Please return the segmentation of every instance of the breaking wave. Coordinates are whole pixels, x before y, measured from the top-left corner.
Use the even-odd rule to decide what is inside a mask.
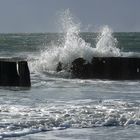
[[[33,62],[32,66],[34,70],[40,71],[42,72],[51,71],[55,71],[58,64],[60,62],[62,63],[64,67],[67,66],[71,65],[72,61],[79,57],[83,58],[88,62],[90,62],[92,60],[93,56],[115,56],[113,57],[119,56],[121,55],[120,50],[121,49],[117,48],[117,39],[113,37],[112,33],[114,32],[108,26],[104,26],[99,32],[97,37],[97,41],[96,46],[91,46],[91,44],[86,42],[81,36],[80,38],[80,23],[75,23],[72,15],[69,10],[67,10],[63,12],[60,19],[62,24],[63,34],[64,35],[62,43],[58,46],[53,45],[52,47],[46,48],[48,49],[42,51],[37,61]]]

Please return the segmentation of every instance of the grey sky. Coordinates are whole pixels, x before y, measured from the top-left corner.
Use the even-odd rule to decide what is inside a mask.
[[[95,31],[97,26],[98,27],[104,25],[108,25],[115,31],[140,31],[140,0],[0,0],[0,32],[56,32],[58,31],[58,27],[56,26],[57,18],[57,13],[65,9],[69,8],[73,15],[77,17],[83,26],[82,25],[82,29],[84,32],[89,25],[91,25],[90,30]]]

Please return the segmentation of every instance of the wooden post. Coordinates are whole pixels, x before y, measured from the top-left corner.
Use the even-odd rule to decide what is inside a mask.
[[[73,75],[73,77],[79,78],[90,79],[102,79],[119,80],[135,80],[140,79],[140,58],[119,57],[118,57],[93,57],[91,63],[86,63],[86,62],[83,58],[79,58],[73,61],[72,64],[71,71]]]
[[[27,61],[17,58],[0,58],[0,86],[16,86],[25,87],[29,87],[31,86],[30,77],[30,73],[28,67]]]

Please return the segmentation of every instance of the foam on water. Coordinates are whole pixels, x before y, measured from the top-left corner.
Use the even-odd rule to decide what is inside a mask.
[[[120,50],[121,49],[117,48],[117,39],[113,37],[112,32],[112,31],[108,26],[104,26],[99,32],[99,34],[97,38],[97,42],[96,46],[91,46],[91,44],[86,42],[81,38],[79,34],[80,32],[80,23],[76,23],[75,24],[74,19],[69,10],[67,10],[63,12],[61,16],[61,20],[64,37],[62,44],[58,46],[47,47],[47,48],[51,48],[42,51],[40,56],[37,61],[33,62],[31,69],[34,65],[34,70],[43,71],[43,72],[50,71],[55,71],[58,64],[60,61],[63,65],[63,67],[69,67],[70,64],[71,66],[72,61],[79,57],[84,58],[87,62],[91,62],[91,59],[95,56],[120,56]]]
[[[140,103],[138,102],[127,102],[119,100],[105,100],[103,101],[91,100],[87,99],[89,100],[79,100],[75,101],[65,102],[61,101],[57,102],[57,101],[53,102],[49,102],[45,104],[38,104],[37,106],[33,107],[29,106],[11,105],[0,105],[1,113],[0,132],[0,136],[1,138],[8,137],[23,136],[29,134],[37,133],[45,131],[59,130],[69,128],[85,128],[102,127],[121,126],[123,127],[131,125],[140,125],[140,109],[139,111]]]

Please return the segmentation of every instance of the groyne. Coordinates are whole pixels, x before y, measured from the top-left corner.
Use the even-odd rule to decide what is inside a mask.
[[[29,70],[27,61],[23,59],[19,58],[0,58],[0,86],[11,86],[26,87],[30,87],[31,85],[30,76],[30,72]]]

